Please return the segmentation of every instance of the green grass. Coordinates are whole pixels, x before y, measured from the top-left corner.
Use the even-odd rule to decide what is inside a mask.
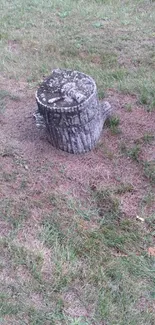
[[[138,141],[138,145],[137,143],[132,146],[131,148],[127,148],[126,144],[124,143],[122,143],[121,148],[121,152],[126,155],[126,156],[130,158],[134,161],[139,162],[140,160],[139,156],[141,151],[141,146],[139,144],[139,139]]]
[[[128,149],[128,156],[132,159],[138,162],[139,161],[140,147],[137,145],[133,146],[129,151]]]
[[[2,89],[0,89],[0,113],[4,113],[4,112],[6,108],[6,99],[10,98],[8,99],[15,101],[19,101],[20,99],[20,97],[6,90]]]
[[[155,138],[155,136],[152,134],[146,134],[143,136],[143,140],[146,144],[147,143],[151,144]]]
[[[154,305],[155,301],[155,287],[154,256],[148,256],[148,247],[154,247],[155,223],[155,216],[153,212],[147,212],[147,208],[154,205],[154,194],[155,174],[154,161],[144,161],[141,156],[143,148],[153,150],[154,134],[149,130],[132,144],[125,139],[120,151],[115,152],[107,143],[99,145],[94,153],[105,165],[105,174],[99,183],[97,166],[94,166],[93,174],[88,176],[86,184],[82,183],[76,169],[70,178],[66,156],[60,155],[58,162],[47,152],[44,161],[37,156],[37,148],[33,147],[37,157],[33,162],[26,153],[29,139],[18,134],[12,143],[8,133],[3,139],[0,151],[0,180],[2,184],[0,203],[0,249],[1,253],[0,264],[0,323],[7,325],[104,325],[153,325],[155,321]],[[155,65],[154,40],[155,2],[147,0],[76,0],[23,0],[1,0],[0,11],[0,69],[3,77],[2,84],[6,81],[5,89],[0,89],[0,113],[4,113],[1,120],[7,123],[8,110],[6,116],[7,104],[21,98],[12,90],[7,90],[8,79],[24,82],[34,90],[41,80],[55,67],[63,67],[80,70],[91,75],[97,83],[99,98],[104,98],[108,89],[126,94],[135,95],[139,104],[146,107],[151,115],[155,107],[155,77],[153,73]],[[126,197],[131,197],[137,190],[137,198],[141,196],[132,180],[123,179],[121,172],[117,175],[118,165],[122,157],[132,168],[136,167],[142,175],[142,193],[139,210],[135,213],[143,212],[144,222],[125,214],[122,207]],[[123,135],[120,131],[120,119],[116,116],[109,118],[108,142],[113,133],[112,141],[118,141]],[[129,102],[124,105],[125,110],[130,113],[134,104]],[[106,172],[112,161],[114,170],[111,177]],[[17,149],[18,145],[24,144],[23,154]],[[81,167],[86,163],[80,157]],[[111,185],[106,185],[110,178]],[[69,190],[65,188],[66,182]]]
[[[153,158],[150,162],[148,161],[143,160],[140,156],[141,152],[141,147],[144,143],[146,146],[147,144],[151,145],[153,140],[154,140],[154,135],[146,134],[142,137],[142,138],[135,141],[136,143],[135,145],[128,149],[125,143],[122,143],[121,148],[121,152],[131,159],[139,164],[139,166],[143,171],[144,175],[150,182],[150,183],[154,185],[155,183],[155,162]]]
[[[133,186],[131,183],[119,183],[121,184],[117,186],[114,190],[115,193],[118,194],[123,194],[134,191],[134,187]]]
[[[152,184],[155,184],[155,161],[147,162],[147,161],[143,163],[144,168],[144,172],[145,176],[149,179]]]
[[[98,324],[105,321],[110,324],[116,324],[116,320],[120,324],[136,324],[139,320],[143,324],[152,324],[154,320],[153,304],[154,298],[154,259],[148,257],[146,250],[146,244],[153,245],[148,231],[153,231],[153,221],[144,225],[132,220],[122,217],[120,202],[109,191],[98,190],[95,194],[95,200],[92,192],[92,202],[98,206],[98,219],[96,229],[91,228],[91,220],[87,224],[87,228],[84,227],[83,219],[78,216],[75,208],[74,217],[71,223],[64,224],[64,218],[69,218],[70,212],[74,210],[63,200],[63,210],[57,214],[57,218],[54,222],[55,214],[49,215],[42,221],[38,235],[40,245],[44,245],[44,249],[33,251],[23,246],[18,242],[8,238],[1,240],[1,249],[2,253],[1,270],[7,270],[8,274],[6,283],[1,283],[1,317],[3,321],[8,317],[15,317],[17,323],[21,321],[24,312],[25,322],[31,324],[74,324]],[[82,306],[87,311],[85,316],[68,316],[65,311],[67,307],[64,296],[68,293],[73,294],[72,303],[72,310],[77,312]],[[50,252],[49,266],[45,273],[43,266],[46,256],[44,250]],[[33,297],[39,297],[39,301],[34,302]],[[102,210],[102,220],[104,215],[104,222],[101,222],[101,208]],[[17,276],[22,269],[22,277]],[[9,285],[9,277],[13,279]],[[145,300],[145,307],[141,302]],[[56,205],[59,212],[60,206]],[[74,207],[78,202],[74,201]]]
[[[22,222],[26,221],[29,216],[29,209],[23,200],[17,200],[17,201],[10,198],[2,198],[4,199],[0,199],[0,212],[1,220],[3,220],[8,223],[14,228],[19,228],[22,223]]]
[[[109,190],[104,190],[104,189],[96,192],[95,195],[97,201],[97,205],[99,209],[99,214],[105,218],[105,220],[108,216],[108,220],[110,218],[115,218],[119,217],[120,212],[119,208],[119,204],[118,200],[114,197],[113,198]]]
[[[116,135],[120,133],[121,133],[121,131],[119,127],[120,122],[119,117],[115,116],[110,117],[107,121],[108,122],[106,122],[110,129],[112,133],[113,134],[115,135],[116,133]]]
[[[56,66],[76,69],[81,70],[92,75],[97,82],[99,93],[101,93],[107,88],[115,87],[125,92],[137,94],[140,103],[146,105],[150,111],[154,108],[155,103],[154,90],[154,76],[152,72],[155,62],[153,42],[154,34],[155,4],[147,0],[141,1],[126,1],[124,6],[124,1],[85,1],[84,8],[82,0],[76,1],[66,0],[62,2],[58,0],[42,2],[41,0],[29,2],[16,0],[13,5],[8,2],[2,0],[1,7],[2,16],[0,25],[1,33],[0,41],[1,55],[1,69],[4,75],[15,79],[23,78],[27,80],[29,84],[36,84]]]

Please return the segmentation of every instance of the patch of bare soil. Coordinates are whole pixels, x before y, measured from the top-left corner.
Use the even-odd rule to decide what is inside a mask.
[[[107,99],[111,104],[115,115],[120,118],[120,132],[114,135],[106,125],[98,144],[95,149],[88,153],[80,155],[72,155],[56,149],[48,142],[46,133],[37,129],[33,115],[36,109],[34,91],[28,89],[26,83],[22,82],[18,83],[3,79],[0,83],[0,89],[7,90],[20,97],[20,101],[15,101],[8,97],[6,99],[6,107],[4,112],[0,113],[0,220],[0,237],[8,237],[17,216],[19,220],[17,226],[16,237],[12,242],[18,247],[23,247],[28,251],[33,252],[36,256],[41,253],[42,261],[41,273],[46,282],[54,277],[54,267],[51,250],[44,245],[44,240],[40,241],[39,234],[43,233],[41,224],[42,218],[50,214],[55,207],[54,194],[60,199],[65,196],[90,202],[92,198],[90,193],[92,190],[107,189],[111,190],[129,188],[129,190],[119,190],[117,194],[120,201],[122,211],[124,216],[135,218],[139,216],[145,218],[149,217],[154,211],[155,188],[145,176],[143,165],[122,152],[122,146],[131,149],[136,145],[140,143],[140,160],[152,162],[155,158],[155,141],[148,142],[142,141],[145,134],[155,135],[155,112],[147,112],[142,106],[138,106],[136,97],[125,95],[109,90]],[[93,312],[81,299],[79,290],[71,288],[61,296],[64,303],[64,312],[67,317],[85,317],[89,322]],[[15,279],[11,268],[4,268],[0,276],[1,282],[7,285],[13,285],[18,278],[18,284],[23,286],[26,281],[31,282],[31,276],[25,266],[19,265],[15,271]],[[25,303],[41,310],[44,304],[42,295],[32,292],[29,297],[25,296]],[[94,230],[98,226],[94,220],[86,221],[79,217],[78,228],[84,230],[88,228]],[[12,324],[19,322],[6,315],[6,324]],[[141,301],[139,306],[142,310],[145,302]],[[66,271],[66,266],[64,262],[64,275]],[[20,221],[25,225],[20,227]],[[68,224],[68,219],[63,222]]]
[[[9,226],[9,224],[7,222],[3,221],[0,220],[0,237],[3,237],[8,236],[8,235],[11,230],[11,226]]]
[[[91,186],[99,188],[112,188],[118,186],[123,183],[132,183],[133,191],[128,191],[119,195],[123,212],[130,217],[134,217],[141,212],[140,210],[141,202],[150,190],[150,182],[144,175],[143,168],[138,163],[121,152],[121,148],[124,143],[129,148],[133,146],[137,140],[141,138],[148,133],[154,133],[155,119],[155,112],[148,112],[142,107],[137,105],[136,97],[122,94],[109,90],[107,99],[112,105],[114,112],[120,119],[120,133],[113,135],[110,129],[105,127],[101,138],[96,148],[91,152],[81,155],[73,155],[54,149],[47,140],[46,134],[36,128],[35,121],[33,115],[36,109],[36,105],[34,95],[34,91],[27,89],[25,83],[14,83],[9,80],[8,85],[8,89],[14,93],[19,93],[21,100],[17,102],[12,100],[8,99],[6,109],[4,113],[0,115],[0,120],[1,126],[0,130],[1,148],[0,162],[1,170],[10,173],[13,171],[17,173],[15,179],[8,181],[2,177],[1,198],[10,196],[16,198],[25,200],[29,199],[33,204],[29,207],[32,215],[36,214],[36,219],[39,218],[39,205],[41,201],[44,205],[46,211],[52,208],[48,205],[47,198],[53,190],[62,194],[70,193],[77,198],[87,197]],[[149,161],[154,159],[155,152],[155,148],[153,144],[148,144],[142,147],[141,158]],[[148,206],[144,208],[146,216],[150,215],[153,210],[153,206]],[[131,112],[126,110],[128,103],[132,108]],[[3,79],[0,88],[5,90]],[[25,187],[21,185],[25,179]],[[155,191],[152,186],[151,191]]]
[[[81,301],[80,295],[77,290],[73,289],[64,294],[64,298],[63,296],[65,306],[64,307],[64,312],[68,315],[74,317],[85,317],[89,316],[88,310],[87,309],[83,302],[84,301]]]

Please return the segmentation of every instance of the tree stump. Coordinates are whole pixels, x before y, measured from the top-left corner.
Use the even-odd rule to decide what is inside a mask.
[[[38,111],[36,115],[37,121],[38,117],[43,125],[44,123],[47,129],[48,138],[53,146],[59,149],[72,153],[84,153],[94,148],[100,136],[104,122],[109,115],[111,106],[108,102],[99,103],[96,84],[91,77],[83,73],[76,71],[61,69],[55,69],[52,73],[40,86],[36,93],[36,99],[38,106]]]

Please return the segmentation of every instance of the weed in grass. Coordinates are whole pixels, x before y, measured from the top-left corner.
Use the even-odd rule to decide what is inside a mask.
[[[6,316],[7,315],[8,317],[12,315],[17,315],[19,313],[20,309],[20,305],[12,302],[13,303],[9,302],[10,297],[7,295],[3,295],[5,294],[1,295],[0,300],[0,318],[0,322],[4,320],[4,318],[1,318],[2,317]]]
[[[120,146],[120,150],[122,154],[126,154],[127,152],[127,147],[125,142],[122,142]]]
[[[145,90],[144,89],[139,99],[140,104],[145,105],[147,105],[149,103],[148,92]]]
[[[20,156],[17,154],[15,154],[14,157],[14,162],[17,166],[21,166],[25,168],[27,171],[28,169],[28,165],[27,160],[26,160],[21,156]]]
[[[20,96],[13,94],[12,94],[8,97],[12,100],[18,102],[21,100]]]
[[[124,106],[125,110],[128,112],[132,112],[132,104],[128,103],[127,102]]]
[[[28,317],[30,324],[36,325],[40,325],[44,323],[47,324],[54,324],[54,325],[61,320],[58,316],[57,318],[55,314],[54,316],[54,312],[45,312],[41,310],[35,309],[37,308],[30,307],[28,310]]]
[[[114,189],[114,193],[121,195],[124,194],[128,192],[133,192],[134,188],[132,184],[128,183],[122,183],[115,188]]]
[[[4,40],[8,39],[8,34],[3,32],[4,33],[0,33],[0,40]]]
[[[139,100],[140,104],[145,105],[147,106],[147,110],[150,111],[154,110],[155,108],[155,94],[154,89],[152,89],[147,87],[143,87],[140,92]]]
[[[15,149],[14,147],[7,145],[9,146],[4,147],[0,153],[0,156],[5,157],[7,157],[14,158],[16,154]]]
[[[139,145],[140,144],[135,144],[132,148],[128,149],[125,143],[122,143],[121,146],[121,152],[126,155],[130,158],[137,162],[139,162],[139,156],[141,149]]]
[[[33,83],[37,82],[38,78],[37,74],[33,73],[31,73],[27,78],[27,82],[31,84],[32,83]]]
[[[6,106],[6,104],[4,100],[6,96],[6,93],[8,93],[2,90],[0,90],[0,113],[4,113]]]
[[[95,193],[96,203],[97,201],[97,206],[99,210],[99,215],[103,217],[104,217],[103,223],[104,222],[106,222],[106,220],[111,220],[119,218],[121,215],[120,207],[119,206],[119,202],[117,198],[113,196],[111,192],[108,190],[100,189],[102,190],[97,190]]]
[[[139,145],[147,144],[151,145],[155,138],[155,136],[153,134],[145,133],[147,134],[143,134],[145,135],[139,138],[134,141],[136,143],[134,144],[141,146]]]
[[[66,324],[75,325],[91,325],[91,321],[86,319],[85,317],[66,317]]]
[[[50,203],[51,203],[53,207],[55,210],[55,212],[60,210],[64,208],[68,209],[67,208],[67,195],[63,195],[58,193],[53,193],[51,194],[50,194],[48,198]]]
[[[100,228],[99,232],[96,232],[97,237],[95,236],[100,242],[100,234],[99,236],[100,230],[104,237],[102,239],[106,247],[113,247],[119,251],[126,252],[129,248],[129,246],[132,251],[133,244],[136,240],[137,244],[137,250],[140,240],[141,242],[141,237],[139,231],[139,225],[132,221],[127,219],[123,219],[123,216],[118,199],[108,190],[100,190],[95,193],[95,197],[96,201],[99,211],[99,215],[104,217],[100,222]],[[142,228],[141,231],[145,231]]]
[[[16,172],[12,172],[12,175],[11,173],[3,172],[2,175],[3,180],[6,182],[15,182],[16,178],[18,173]]]
[[[98,94],[99,100],[104,99],[105,95],[105,93],[103,89],[101,88],[102,89],[98,89]]]
[[[144,161],[141,159],[139,157],[141,150],[140,145],[138,144],[135,145],[131,148],[129,150],[123,142],[121,145],[121,152],[140,164],[144,171],[144,175],[149,179],[152,184],[155,184],[155,164],[154,160],[149,162],[145,161]]]
[[[5,105],[4,101],[0,101],[0,113],[3,114],[4,113],[6,108],[6,103]]]
[[[146,134],[148,133],[144,134],[143,138],[142,139],[144,142],[145,143],[151,144],[153,140],[154,142],[155,138],[155,135],[151,134]]]
[[[73,215],[75,214],[79,217],[87,221],[89,221],[95,217],[97,213],[97,211],[95,207],[93,206],[91,206],[90,202],[86,203],[81,203],[81,201],[79,200],[75,201],[74,199],[69,199],[67,200],[67,204],[69,211],[71,211]]]
[[[72,215],[73,218],[74,214],[75,214],[79,217],[85,220],[90,220],[95,216],[97,211],[93,208],[95,207],[90,206],[89,201],[88,204],[87,204],[83,202],[83,205],[80,200],[74,200],[74,199],[70,197],[68,199],[67,195],[60,195],[56,193],[54,193],[49,196],[49,200],[53,208],[53,214],[54,218],[57,218],[60,213],[61,216],[61,211],[64,210],[66,214],[65,219],[66,219],[68,215]],[[70,193],[65,193],[70,195],[72,194]]]
[[[32,206],[36,207],[37,208],[42,209],[43,208],[43,204],[40,200],[40,199],[36,200],[32,200]]]
[[[51,194],[50,196],[49,194],[49,200],[53,207],[57,207],[58,203],[58,199],[56,195],[55,194]]]
[[[149,179],[152,184],[155,184],[155,161],[149,162],[145,161],[147,162],[143,162],[144,175]]]
[[[10,93],[9,91],[0,89],[0,101],[2,101],[7,98],[8,98],[15,101],[19,101],[20,99],[21,98],[17,95]]]
[[[12,214],[12,223],[14,228],[16,228],[20,227],[23,222],[24,222],[29,218],[30,214],[30,213],[27,207],[26,206],[25,207],[23,203],[22,206],[20,203],[19,205],[15,211],[17,214],[13,216]]]
[[[7,199],[1,199],[0,202],[0,215],[2,219],[10,223],[15,229],[21,226],[21,225],[29,216],[29,210],[23,202],[17,202],[11,199],[5,198]]]
[[[137,275],[135,274],[131,276],[129,270],[125,267],[126,261],[130,263],[135,266],[137,262],[132,259],[121,258],[123,259],[119,261],[120,267],[118,270],[118,261],[114,260],[106,271],[107,280],[109,279],[110,284],[109,290],[104,290],[104,294],[99,301],[99,311],[102,321],[104,318],[108,322],[115,324],[137,324],[141,319],[142,321],[140,309],[137,314],[134,308],[135,304],[140,300],[140,284],[138,280],[138,273],[140,266],[140,264],[137,268]],[[111,312],[111,307],[109,310],[109,306],[113,307],[113,312],[112,312],[115,316],[112,320],[109,316]],[[132,286],[132,281],[137,280],[137,284],[134,290]],[[137,299],[135,302],[134,295],[135,291],[137,295]],[[132,318],[130,313],[130,308],[131,306],[132,310]],[[145,292],[145,284],[143,284],[143,288],[144,292]],[[130,300],[130,306],[129,308],[129,302]],[[119,315],[117,314],[119,309]]]
[[[119,252],[125,253],[125,245],[127,241],[127,236],[125,236],[119,232],[115,232],[117,231],[113,228],[115,227],[108,227],[110,226],[106,227],[102,230],[104,237],[104,242],[106,246],[110,248],[114,248],[117,251],[121,251]]]
[[[142,202],[144,204],[150,205],[154,200],[154,196],[152,192],[149,192],[148,194],[143,197]]]
[[[155,214],[154,214],[150,216],[146,219],[147,226],[148,224],[150,228],[154,233],[155,231]]]
[[[129,149],[127,153],[129,155],[127,156],[134,160],[138,162],[139,162],[140,147],[141,146],[136,145],[134,146],[130,149]]]
[[[24,247],[16,245],[7,241],[1,243],[7,252],[12,262],[12,266],[16,267],[20,265],[24,265],[29,271],[36,280],[41,282],[41,271],[43,260],[41,253],[36,254],[28,251]]]
[[[117,59],[117,54],[116,54],[112,52],[107,52],[105,51],[101,56],[101,63],[103,66],[111,68],[116,67],[118,66],[117,62],[118,58]]]
[[[109,74],[112,76],[110,77],[114,79],[113,80],[120,82],[122,82],[125,77],[127,73],[128,72],[124,69],[123,69],[119,68],[121,69],[117,69]]]
[[[28,187],[28,181],[26,179],[22,179],[20,186],[21,189],[24,190]]]
[[[107,119],[106,123],[109,127],[112,133],[112,134],[116,135],[114,134],[119,134],[121,132],[119,128],[119,126],[120,122],[119,117],[115,116],[110,117],[109,119]]]
[[[96,147],[97,150],[98,148],[102,151],[104,156],[111,160],[114,158],[114,154],[113,151],[112,151],[106,146],[105,145],[103,142],[99,142]]]
[[[65,235],[63,233],[60,229],[60,226],[56,222],[52,220],[50,221],[48,217],[47,221],[45,220],[43,221],[42,230],[40,235],[41,237],[41,241],[43,241],[47,247],[51,247],[53,246],[55,242],[59,242],[61,245],[61,243],[63,240]]]
[[[0,100],[2,100],[9,96],[10,93],[6,90],[4,90],[0,89]]]
[[[65,167],[62,163],[60,166],[60,168],[59,172],[63,175],[65,175],[66,168]]]

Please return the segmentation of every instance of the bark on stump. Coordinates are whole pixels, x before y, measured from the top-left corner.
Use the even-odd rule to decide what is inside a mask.
[[[96,144],[100,136],[104,122],[109,115],[111,106],[108,102],[99,103],[96,85],[93,79],[87,75],[77,71],[56,69],[52,73],[40,86],[36,93],[36,99],[38,106],[38,111],[36,115],[37,119],[39,117],[42,122],[46,126],[48,133],[48,137],[53,146],[59,149],[72,153],[83,153],[92,149]]]

